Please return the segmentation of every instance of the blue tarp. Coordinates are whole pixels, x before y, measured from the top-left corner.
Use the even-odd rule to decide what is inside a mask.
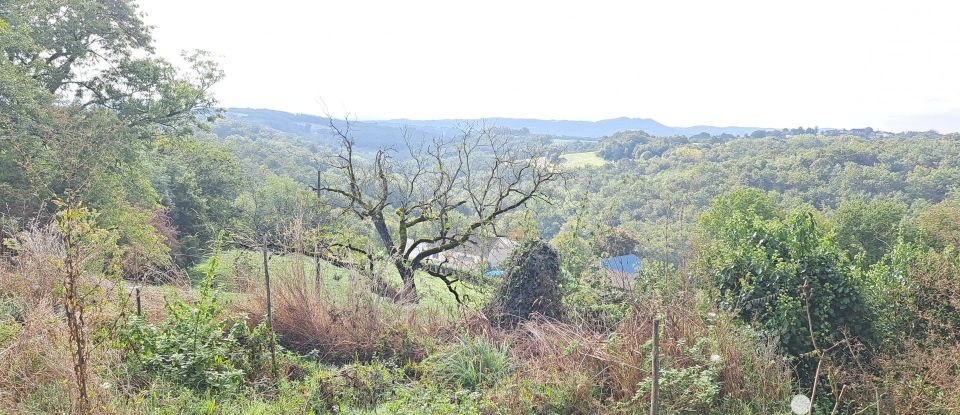
[[[626,273],[629,274],[635,274],[642,265],[641,260],[635,255],[629,255],[619,256],[600,260],[601,266],[608,270]]]
[[[495,269],[487,271],[483,274],[486,277],[493,278],[497,278],[502,277],[505,273],[505,271],[500,269]]]

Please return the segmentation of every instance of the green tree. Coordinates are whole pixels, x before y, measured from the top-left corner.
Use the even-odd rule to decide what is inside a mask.
[[[835,215],[834,220],[837,244],[852,258],[862,254],[864,262],[869,265],[877,262],[896,244],[898,235],[902,229],[906,208],[899,203],[881,200],[867,201],[856,199],[841,204]]]
[[[955,199],[949,199],[929,207],[920,212],[918,220],[918,225],[922,234],[932,247],[940,249],[951,247],[955,249],[960,249],[960,203]]]
[[[728,210],[729,206],[740,204],[747,193],[739,192],[714,202],[715,208],[705,214],[701,222],[712,241],[703,256],[720,292],[722,306],[738,313],[745,321],[754,322],[765,332],[777,337],[783,353],[798,360],[797,373],[804,382],[811,382],[817,359],[816,351],[829,348],[844,338],[845,333],[866,342],[872,341],[871,317],[859,285],[840,251],[809,211],[800,210],[781,218],[776,215],[765,218],[761,212],[767,209]],[[757,203],[746,203],[749,208]]]
[[[162,202],[173,226],[179,235],[178,255],[181,262],[188,265],[200,260],[208,245],[219,231],[233,225],[238,212],[234,204],[240,193],[243,178],[239,163],[233,155],[214,142],[189,138],[165,138],[157,142],[155,155],[159,160],[159,169],[153,177],[154,185],[160,194]]]
[[[217,114],[209,89],[223,74],[202,51],[183,55],[190,69],[184,72],[154,54],[149,26],[144,23],[135,3],[128,0],[87,1],[83,0],[9,0],[0,5],[0,145],[0,195],[4,217],[49,219],[56,210],[51,200],[81,200],[101,213],[102,226],[118,229],[127,259],[136,257],[159,263],[169,254],[168,238],[154,226],[164,221],[159,197],[147,170],[153,140],[160,135],[183,136],[204,125],[204,119]]]

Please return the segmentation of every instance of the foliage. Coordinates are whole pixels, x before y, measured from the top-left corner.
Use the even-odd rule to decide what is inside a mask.
[[[841,204],[834,217],[836,239],[839,247],[847,252],[851,259],[862,253],[865,264],[873,264],[880,260],[893,246],[902,230],[901,224],[906,214],[906,208],[898,203],[880,200],[865,202],[861,200],[854,200]]]
[[[431,376],[444,384],[470,389],[489,388],[511,373],[511,365],[508,355],[508,345],[504,343],[496,344],[483,337],[475,337],[461,336],[459,342],[444,350],[431,356],[424,364],[428,366]]]
[[[212,273],[201,286],[196,300],[192,305],[178,298],[169,299],[165,307],[167,318],[158,325],[148,323],[135,316],[129,318],[118,334],[118,345],[124,352],[131,376],[144,378],[141,382],[151,378],[160,378],[199,391],[218,391],[235,390],[248,381],[253,381],[270,372],[268,347],[273,336],[263,323],[251,329],[242,319],[223,319],[224,305],[218,293],[212,286]]]
[[[165,138],[157,141],[154,150],[158,169],[152,180],[172,226],[178,234],[178,250],[176,254],[181,264],[190,265],[200,260],[218,231],[228,228],[233,224],[238,210],[233,205],[241,190],[241,173],[238,161],[218,143],[190,138]]]
[[[313,410],[319,413],[344,411],[348,408],[373,408],[387,399],[392,391],[402,379],[403,371],[398,368],[375,362],[370,364],[353,364],[345,366],[332,373],[320,373],[312,382],[310,394],[308,399]]]
[[[169,269],[171,245],[152,221],[159,207],[159,196],[150,180],[150,143],[160,135],[186,136],[216,113],[209,89],[223,74],[204,52],[183,55],[188,68],[185,72],[155,55],[149,26],[145,24],[136,4],[129,0],[90,1],[78,0],[53,0],[31,1],[11,0],[0,6],[0,96],[0,192],[6,214],[19,218],[51,219],[56,209],[52,200],[80,200],[101,213],[99,220],[102,227],[116,230],[124,249],[123,268],[133,277],[149,268]]]
[[[90,357],[88,313],[97,305],[94,294],[98,287],[91,287],[83,280],[91,274],[94,278],[101,279],[108,275],[115,266],[105,268],[103,264],[109,262],[109,257],[115,249],[115,239],[111,233],[96,226],[96,213],[87,209],[80,203],[72,204],[56,201],[62,208],[57,214],[56,221],[63,245],[63,256],[58,262],[62,278],[56,290],[62,293],[62,304],[67,323],[74,374],[78,394],[77,411],[82,414],[88,413],[92,410],[88,387],[90,375],[88,370]]]
[[[960,221],[955,220],[960,216],[960,202],[954,197],[931,206],[921,211],[917,220],[922,236],[931,246],[940,249],[951,247],[955,249],[960,249]]]
[[[451,391],[432,384],[419,383],[412,387],[396,389],[396,397],[386,402],[373,413],[379,415],[386,415],[391,414],[408,415],[452,413],[470,415],[477,415],[488,413],[488,406],[479,392],[464,390]]]
[[[895,345],[894,339],[906,337],[920,345],[934,346],[941,344],[960,343],[956,330],[960,324],[960,282],[957,278],[960,273],[960,255],[951,247],[940,251],[914,243],[900,241],[882,261],[864,272],[864,279],[868,281],[871,302],[878,315],[878,321],[882,330],[881,335]]]
[[[662,361],[659,389],[661,410],[665,413],[678,414],[697,414],[706,412],[715,405],[720,393],[719,375],[723,366],[722,359],[719,355],[704,354],[705,350],[714,349],[709,344],[709,338],[700,338],[693,345],[678,344],[682,356]],[[652,379],[648,378],[640,383],[636,393],[631,401],[621,404],[626,407],[637,406],[642,407],[647,402],[646,398],[652,389]],[[672,359],[685,359],[684,367],[673,367]],[[644,348],[650,348],[651,344],[645,344]]]
[[[818,226],[812,212],[798,211],[782,219],[767,219],[749,210],[726,216],[723,221],[717,216],[721,211],[707,213],[702,221],[707,226],[720,226],[707,231],[715,237],[711,253],[705,260],[722,297],[721,305],[740,314],[746,321],[755,322],[764,330],[777,337],[784,353],[799,360],[798,375],[806,382],[812,380],[815,363],[810,354],[819,347],[829,348],[849,335],[864,342],[872,342],[871,312],[849,267],[829,236]],[[721,199],[716,205],[727,205]]]

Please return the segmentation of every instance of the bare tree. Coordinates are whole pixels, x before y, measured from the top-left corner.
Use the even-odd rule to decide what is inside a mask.
[[[414,275],[419,269],[444,281],[451,293],[460,301],[460,297],[453,285],[458,279],[451,269],[427,263],[428,258],[464,245],[485,228],[496,233],[494,226],[497,219],[533,199],[545,199],[545,184],[561,177],[561,172],[544,158],[538,148],[518,143],[511,143],[495,133],[493,128],[471,125],[465,126],[457,136],[450,138],[441,137],[430,140],[411,140],[409,134],[404,133],[405,151],[398,155],[394,150],[380,149],[370,160],[358,156],[348,123],[339,126],[331,121],[330,127],[339,142],[339,150],[328,166],[343,179],[337,183],[320,186],[314,190],[331,195],[337,207],[368,221],[403,281],[400,298],[415,302],[417,297]],[[350,250],[373,258],[373,253],[364,247],[346,246]]]

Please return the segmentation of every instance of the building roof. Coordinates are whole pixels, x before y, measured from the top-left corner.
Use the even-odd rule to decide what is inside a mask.
[[[506,261],[518,244],[510,239],[503,237],[486,237],[474,236],[461,246],[430,256],[427,260],[437,264],[442,264],[456,269],[471,270],[481,267],[487,269],[497,269]],[[411,253],[412,257],[434,245],[433,244],[421,244]],[[407,239],[407,245],[412,244],[413,240]]]
[[[600,262],[602,267],[608,270],[629,274],[634,274],[642,267],[642,261],[635,255],[631,254],[603,259]]]

